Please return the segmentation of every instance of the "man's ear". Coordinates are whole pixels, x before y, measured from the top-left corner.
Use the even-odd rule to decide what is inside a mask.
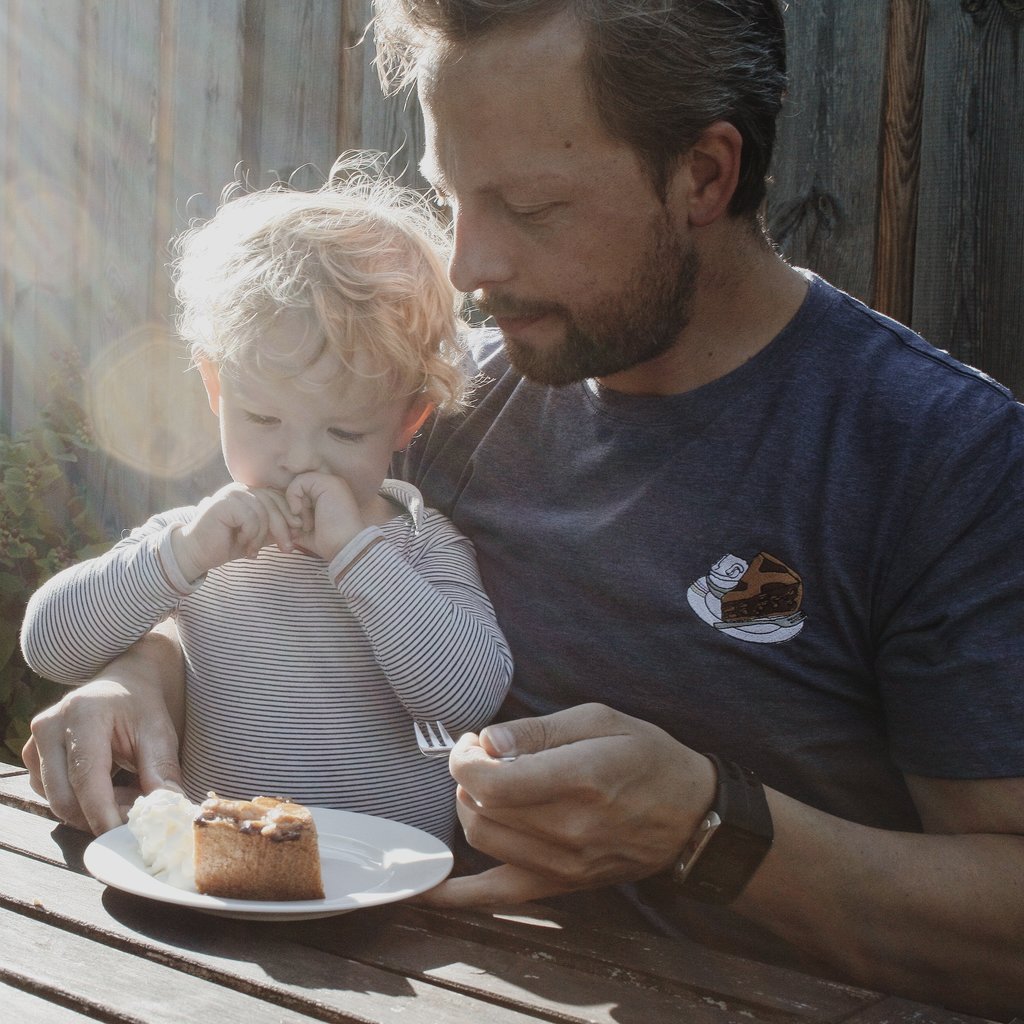
[[[415,398],[411,403],[402,421],[395,439],[394,450],[399,451],[404,450],[410,443],[416,434],[433,412],[435,407],[434,403],[422,398]]]
[[[219,416],[220,381],[218,367],[207,359],[200,357],[195,361],[207,394],[210,407],[214,414]]]
[[[742,148],[742,135],[731,122],[717,121],[705,129],[688,154],[683,170],[688,189],[686,200],[688,219],[691,226],[702,227],[711,224],[726,213],[738,183]]]

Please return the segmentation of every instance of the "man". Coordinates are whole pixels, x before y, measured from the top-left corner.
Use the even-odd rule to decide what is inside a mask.
[[[430,898],[445,905],[515,902],[616,884],[655,925],[899,994],[993,1016],[1011,1016],[1024,1002],[1020,957],[1024,927],[1024,696],[1019,677],[1024,559],[1024,412],[1002,388],[775,255],[757,220],[785,77],[782,20],[775,0],[578,0],[380,0],[378,38],[384,72],[416,81],[427,129],[424,171],[451,212],[456,241],[449,274],[496,321],[504,340],[483,333],[475,347],[486,380],[465,418],[439,423],[414,447],[404,470],[476,543],[482,573],[517,662],[507,721],[461,740],[452,760],[466,837],[497,866],[446,882]],[[140,768],[143,788],[176,774],[172,710],[180,699],[176,667],[158,639],[38,719],[25,758],[58,813],[98,830],[119,821],[104,771],[113,760]]]

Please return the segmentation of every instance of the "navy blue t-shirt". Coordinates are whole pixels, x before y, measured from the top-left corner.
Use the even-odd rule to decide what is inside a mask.
[[[742,762],[780,792],[861,823],[893,828],[918,827],[900,772],[954,778],[1024,775],[1024,408],[1001,386],[812,275],[808,295],[792,323],[751,360],[718,381],[677,396],[641,397],[606,390],[591,381],[556,389],[529,383],[508,367],[497,333],[480,331],[473,344],[484,377],[467,415],[439,420],[411,448],[403,472],[474,541],[486,587],[515,656],[515,679],[503,716],[540,715],[594,699],[656,724],[691,747]],[[734,601],[732,626],[722,618],[721,592],[746,572],[752,601]]]
[[[485,378],[467,414],[437,420],[406,454],[404,474],[475,543],[483,579],[515,658],[515,677],[503,716],[536,715],[595,700],[656,724],[690,747],[739,761],[781,792],[848,820],[895,830],[921,827],[901,773],[964,779],[1024,775],[1024,409],[1006,389],[811,274],[808,295],[793,320],[768,346],[733,372],[692,392],[666,397],[625,396],[590,381],[556,389],[530,383],[508,367],[497,333],[478,332],[473,349]]]

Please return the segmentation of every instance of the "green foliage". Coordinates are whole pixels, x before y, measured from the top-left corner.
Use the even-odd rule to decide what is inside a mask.
[[[26,666],[19,645],[20,627],[30,595],[48,578],[72,563],[99,553],[109,546],[102,538],[88,504],[82,457],[95,450],[78,396],[82,375],[75,357],[60,354],[51,384],[49,401],[36,425],[11,435],[0,432],[0,760],[18,764],[33,714],[57,700],[66,689],[40,677]]]

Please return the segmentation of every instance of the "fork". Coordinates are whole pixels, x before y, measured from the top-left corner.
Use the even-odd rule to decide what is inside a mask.
[[[455,745],[455,741],[447,731],[442,723],[438,719],[435,723],[414,721],[414,730],[418,747],[421,753],[428,757],[447,756]]]

